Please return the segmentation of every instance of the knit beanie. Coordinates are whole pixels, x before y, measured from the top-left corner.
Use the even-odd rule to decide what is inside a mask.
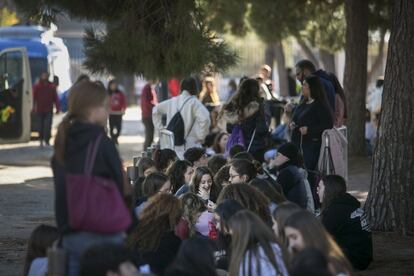
[[[278,152],[279,153],[286,157],[291,161],[296,164],[299,162],[299,151],[296,145],[292,143],[285,143],[279,147]]]

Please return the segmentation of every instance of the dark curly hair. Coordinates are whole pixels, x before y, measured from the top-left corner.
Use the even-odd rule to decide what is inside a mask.
[[[185,160],[176,160],[175,162],[171,164],[167,170],[166,174],[167,174],[170,180],[172,188],[172,193],[175,194],[180,187],[184,184],[185,184],[185,175],[187,168],[192,166],[192,165],[189,161]]]

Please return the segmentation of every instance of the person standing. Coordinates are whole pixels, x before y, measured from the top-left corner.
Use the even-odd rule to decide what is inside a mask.
[[[149,80],[147,84],[143,88],[141,95],[141,105],[142,123],[144,124],[145,132],[145,141],[143,146],[145,151],[148,147],[150,147],[153,141],[154,135],[154,124],[152,118],[152,113],[154,106],[158,104],[157,95],[153,85],[154,83],[153,81]]]
[[[209,132],[211,122],[208,110],[198,99],[197,96],[199,92],[197,81],[194,77],[187,77],[181,81],[181,95],[160,103],[154,107],[152,115],[155,128],[159,131],[163,128],[162,119],[163,115],[166,115],[167,121],[166,119],[167,126],[176,113],[180,111],[184,125],[184,145],[176,145],[175,150],[178,156],[182,159],[186,149],[193,147],[200,147]]]
[[[221,112],[224,120],[227,124],[227,132],[232,134],[229,139],[234,138],[237,134],[242,133],[243,139],[245,143],[243,147],[254,156],[254,158],[260,162],[264,162],[264,154],[266,150],[266,139],[269,127],[270,115],[265,113],[265,106],[260,95],[260,90],[259,81],[252,79],[246,79],[241,84],[237,93],[233,96],[229,102],[224,105]]]
[[[296,65],[296,77],[298,81],[303,84],[305,78],[312,74],[318,76],[323,85],[324,91],[329,104],[333,112],[335,112],[335,105],[336,99],[335,94],[336,94],[334,85],[330,76],[325,71],[321,69],[317,70],[315,66],[311,61],[307,60],[300,60]]]
[[[92,246],[102,244],[123,244],[125,233],[131,222],[131,214],[126,205],[132,201],[131,187],[126,180],[126,177],[119,154],[115,145],[106,135],[105,129],[108,119],[108,95],[104,87],[94,82],[84,80],[74,85],[71,89],[69,95],[69,109],[58,128],[54,146],[54,153],[51,163],[54,178],[55,202],[55,217],[57,226],[61,235],[62,245],[68,255],[66,276],[79,276],[80,268],[80,257]],[[80,189],[82,181],[88,187],[88,191]],[[87,203],[89,208],[78,210]],[[105,193],[97,187],[103,187],[105,183]],[[93,179],[94,183],[89,180],[86,184],[86,179]]]
[[[303,96],[301,103],[295,109],[290,127],[292,130],[292,141],[302,152],[306,169],[313,172],[316,169],[319,158],[322,139],[322,134],[324,130],[333,128],[333,124],[334,124],[332,111],[326,99],[323,85],[318,76],[310,75],[303,82]],[[315,193],[316,189],[315,177],[313,173],[310,172],[308,177],[313,193]]]
[[[115,144],[118,144],[118,137],[120,136],[122,125],[122,118],[125,112],[127,106],[125,96],[122,91],[119,90],[118,85],[115,79],[114,79],[109,82],[108,86],[109,100],[109,118],[110,134],[111,138]]]
[[[53,104],[56,108],[56,114],[60,113],[60,104],[55,85],[48,80],[49,76],[48,72],[43,72],[40,76],[39,82],[34,85],[33,90],[33,97],[34,105],[33,112],[37,117],[39,121],[39,134],[40,146],[43,146],[44,144],[49,145],[49,141],[51,136],[51,131],[53,115]]]

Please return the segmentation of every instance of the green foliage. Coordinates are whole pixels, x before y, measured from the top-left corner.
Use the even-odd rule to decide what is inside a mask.
[[[379,30],[384,32],[390,30],[391,26],[392,8],[394,0],[370,0],[369,7],[369,14],[368,18],[369,22],[369,27],[371,31]]]
[[[207,23],[208,21],[211,27],[211,28],[221,33],[225,33],[229,32],[235,35],[242,36],[246,35],[248,29],[246,20],[245,15],[248,10],[248,0],[229,0],[225,1],[221,0],[204,0],[206,1],[201,1],[203,10],[205,10]]]
[[[306,13],[307,12],[309,16],[309,20],[305,29],[299,33],[304,40],[308,41],[313,47],[326,50],[327,51],[333,53],[342,49],[345,45],[345,38],[346,24],[344,10],[344,4],[328,1],[312,1],[307,7]]]
[[[283,40],[290,36],[299,37],[314,47],[323,49],[329,52],[334,52],[342,49],[345,45],[345,35],[346,25],[344,11],[344,0],[243,0],[239,1],[235,0],[205,0],[208,4],[210,15],[208,18],[215,29],[219,31],[230,31],[234,34],[241,35],[245,33],[246,25],[250,25],[263,41],[267,43],[272,43]],[[370,6],[369,25],[371,30],[384,29],[389,29],[389,21],[391,10],[392,0],[370,0]]]
[[[251,8],[249,16],[248,14],[249,21],[252,26],[261,38],[261,39],[267,43],[273,43],[284,39],[293,34],[297,34],[306,27],[306,24],[308,20],[308,16],[304,10],[306,6],[308,6],[307,2],[302,0],[291,0],[287,1],[281,0],[256,0],[251,2]]]
[[[104,0],[92,0],[88,1],[78,0],[55,0],[35,1],[38,5],[27,6],[25,0],[18,0],[19,6],[29,14],[34,11],[34,7],[39,7],[39,3],[46,4],[49,10],[53,9],[66,12],[75,17],[104,22],[108,25],[106,32],[98,32],[92,29],[88,29],[84,38],[86,59],[85,65],[93,72],[115,73],[119,72],[132,73],[144,76],[148,78],[167,78],[173,76],[181,77],[193,73],[199,73],[206,70],[219,71],[225,70],[237,61],[237,57],[225,43],[213,34],[205,23],[205,15],[200,5],[192,0]]]

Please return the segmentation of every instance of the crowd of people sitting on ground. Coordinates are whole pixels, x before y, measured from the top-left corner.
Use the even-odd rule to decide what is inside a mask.
[[[167,148],[162,143],[148,151],[133,164],[138,175],[128,179],[115,144],[106,134],[108,92],[100,85],[89,80],[80,81],[73,86],[68,97],[68,111],[59,126],[51,165],[54,177],[56,227],[41,225],[34,230],[30,238],[23,275],[83,275],[87,276],[112,275],[231,275],[353,275],[354,271],[366,269],[372,260],[372,239],[369,225],[358,200],[347,192],[345,177],[318,168],[323,131],[334,128],[335,122],[343,122],[344,104],[336,105],[341,97],[329,75],[315,69],[308,61],[297,64],[297,76],[303,83],[303,94],[298,106],[288,105],[284,113],[291,138],[273,143],[269,129],[272,118],[269,83],[252,78],[245,78],[231,97],[223,106],[219,107],[213,80],[207,79],[200,97],[196,78],[186,77],[181,83],[181,95],[153,106],[152,116],[156,131],[175,124],[170,131],[176,139],[172,148]]]

